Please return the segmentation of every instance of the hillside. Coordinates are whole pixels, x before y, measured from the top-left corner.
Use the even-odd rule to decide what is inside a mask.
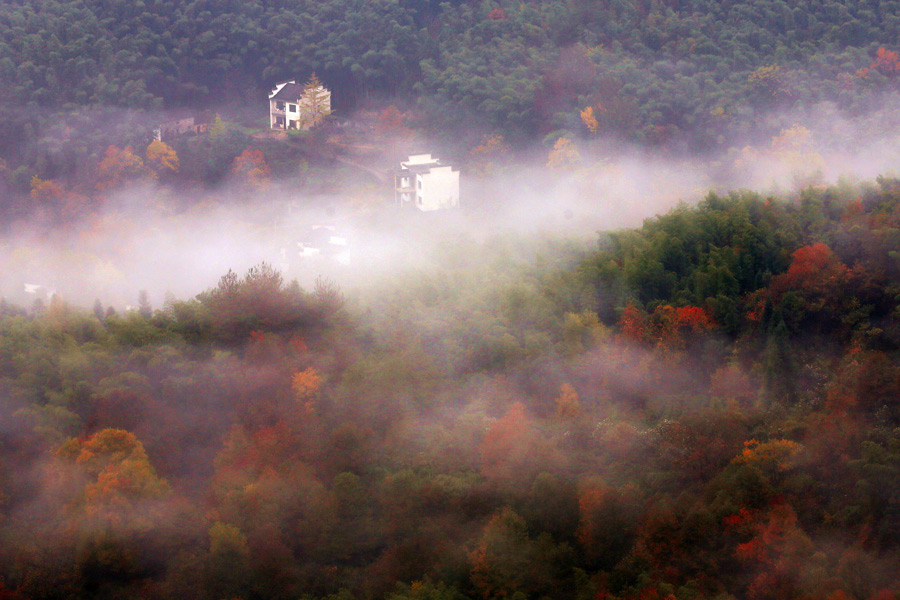
[[[900,26],[896,1],[845,2],[695,1],[590,2],[559,0],[536,2],[431,2],[335,0],[302,0],[229,2],[149,0],[138,3],[122,0],[20,0],[0,6],[0,28],[9,33],[0,44],[0,148],[10,170],[22,167],[44,179],[73,174],[76,158],[53,159],[54,146],[70,127],[80,139],[66,154],[88,153],[97,160],[108,145],[134,145],[161,110],[190,109],[237,110],[251,120],[263,117],[265,92],[277,81],[316,73],[333,92],[338,112],[348,117],[358,105],[390,103],[417,108],[413,126],[465,153],[485,135],[500,134],[520,148],[548,139],[551,145],[560,135],[609,138],[643,145],[712,154],[775,135],[780,129],[806,119],[858,119],[896,104]],[[876,126],[859,134],[865,138],[881,131]]]
[[[710,195],[693,208],[679,207],[636,228],[601,235],[598,248],[516,234],[443,243],[432,255],[430,264],[347,297],[326,279],[305,291],[263,264],[242,276],[227,273],[215,287],[194,298],[120,314],[98,304],[91,313],[56,300],[25,310],[3,303],[0,333],[0,591],[10,598],[623,598],[893,598],[897,595],[900,344],[896,239],[900,217],[900,184],[885,178],[876,184],[810,189],[796,196]]]
[[[900,597],[900,299],[900,0],[725,0],[7,0],[0,3],[0,407],[0,600],[895,600]],[[460,172],[459,210],[397,209],[391,175],[402,158],[428,152]],[[309,131],[270,131],[265,96],[275,82],[316,76],[332,93],[334,114]],[[170,137],[163,124],[196,118],[196,128]]]

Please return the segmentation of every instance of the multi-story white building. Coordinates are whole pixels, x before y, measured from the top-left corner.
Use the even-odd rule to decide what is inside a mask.
[[[331,92],[324,87],[314,75],[307,84],[299,84],[292,80],[277,84],[269,94],[270,124],[271,129],[292,130],[307,130],[321,123],[331,112]]]
[[[459,208],[459,172],[449,165],[445,165],[429,154],[411,155],[408,160],[400,163],[400,167],[394,174],[395,199],[400,207],[414,207],[423,211]]]

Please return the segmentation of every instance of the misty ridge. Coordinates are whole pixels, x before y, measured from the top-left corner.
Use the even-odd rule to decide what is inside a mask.
[[[345,600],[892,600],[900,593],[900,238],[898,2],[674,2],[301,0],[216,2],[15,0],[0,8],[0,167],[0,600],[66,599]],[[397,207],[393,174],[408,156],[429,152],[460,171],[460,208],[428,211]],[[279,131],[264,109],[272,82],[298,78],[327,85],[335,111],[309,130]]]
[[[694,204],[711,191],[722,193],[737,189],[753,189],[765,194],[793,194],[806,186],[842,182],[851,185],[894,173],[898,155],[897,96],[884,96],[883,109],[854,120],[827,103],[803,112],[779,113],[768,118],[771,128],[782,127],[771,139],[752,144],[737,140],[723,156],[692,156],[673,151],[655,152],[603,139],[580,141],[554,166],[554,150],[540,147],[512,154],[505,148],[498,157],[488,157],[492,170],[486,174],[477,154],[468,158],[468,169],[464,168],[462,211],[439,219],[396,212],[390,187],[359,168],[334,163],[340,170],[339,192],[309,190],[293,181],[268,180],[263,189],[229,181],[209,190],[183,189],[158,181],[112,188],[91,212],[47,233],[53,222],[43,218],[25,217],[8,221],[4,237],[3,296],[25,302],[35,295],[23,295],[24,283],[41,285],[46,301],[54,289],[65,299],[87,307],[96,299],[119,308],[137,305],[137,292],[145,289],[158,307],[168,292],[178,298],[191,297],[214,284],[229,269],[241,272],[262,261],[277,265],[307,288],[321,275],[355,287],[395,270],[417,265],[449,236],[483,240],[496,233],[510,232],[569,237],[591,244],[598,232],[630,227],[683,203]],[[355,241],[342,265],[332,260],[296,258],[296,244],[312,226],[336,224]],[[410,151],[436,143],[423,138],[392,137],[389,131],[382,142],[397,161]],[[120,130],[113,113],[104,117],[109,130]]]

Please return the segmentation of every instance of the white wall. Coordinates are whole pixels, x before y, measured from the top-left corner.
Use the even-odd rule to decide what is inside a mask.
[[[459,208],[459,171],[454,171],[451,166],[431,167],[429,172],[417,175],[416,196],[416,205],[420,210],[427,211],[454,208]],[[419,180],[422,185],[420,190],[418,184]]]
[[[269,109],[270,117],[269,121],[271,129],[281,129],[281,127],[276,126],[276,116],[280,116],[284,116],[286,125],[287,112],[283,115],[280,112],[276,113],[276,102],[273,98],[283,87],[289,83],[295,83],[293,81],[284,82],[278,83],[269,94],[270,104],[270,111]]]

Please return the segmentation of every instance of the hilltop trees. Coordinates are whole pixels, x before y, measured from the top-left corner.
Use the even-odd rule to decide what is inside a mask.
[[[431,2],[335,0],[250,1],[210,10],[207,0],[192,0],[179,7],[163,0],[148,0],[139,11],[125,0],[74,5],[60,0],[23,0],[2,5],[0,22],[11,38],[0,46],[0,75],[7,84],[0,91],[0,141],[12,171],[22,165],[45,180],[76,174],[78,162],[111,145],[143,147],[130,127],[107,127],[109,111],[132,124],[135,113],[180,107],[204,108],[219,101],[254,104],[274,82],[299,74],[318,74],[342,109],[373,97],[415,99],[426,114],[421,123],[432,135],[466,132],[458,142],[472,148],[483,135],[501,135],[513,146],[549,137],[548,144],[566,135],[611,136],[644,146],[677,145],[705,152],[721,152],[738,137],[757,142],[791,126],[779,109],[806,112],[816,105],[856,114],[891,101],[898,71],[897,22],[883,17],[893,9],[890,1],[878,0],[863,7],[854,2],[808,3],[793,7],[759,1],[725,6],[705,0],[692,0],[674,5],[569,2],[565,1]],[[60,140],[79,161],[58,157]]]

